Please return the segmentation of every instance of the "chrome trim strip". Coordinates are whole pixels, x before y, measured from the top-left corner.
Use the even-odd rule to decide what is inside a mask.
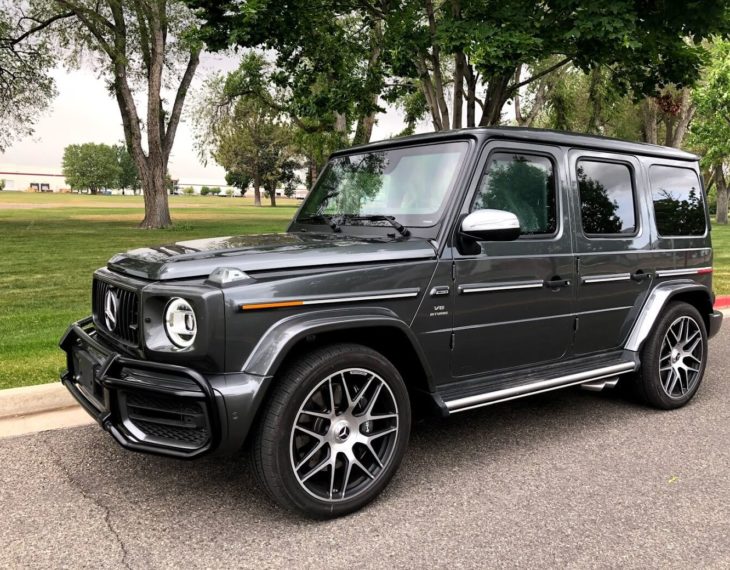
[[[302,305],[309,305],[328,304],[346,302],[381,300],[391,299],[410,298],[418,296],[419,292],[418,290],[415,291],[402,293],[388,294],[379,294],[358,296],[354,296],[331,298],[302,300]]]
[[[356,302],[395,299],[416,298],[420,293],[420,288],[409,288],[396,290],[392,292],[385,292],[375,291],[371,293],[365,293],[358,295],[346,294],[328,297],[292,298],[291,297],[278,299],[237,301],[236,305],[239,307],[246,305],[252,305],[245,310],[264,310],[273,308],[277,308],[277,305],[285,306],[287,303],[291,306],[316,305]],[[259,305],[271,305],[269,306],[263,306],[259,307]]]
[[[619,274],[615,274],[597,275],[582,277],[582,284],[588,284],[610,282],[626,281],[631,279],[631,273],[621,273]]]
[[[635,370],[636,366],[635,362],[625,362],[618,364],[556,378],[551,380],[544,380],[521,386],[499,390],[462,398],[445,402],[446,406],[450,413],[455,413],[535,394],[610,377]]]
[[[502,291],[511,290],[531,289],[542,288],[544,284],[543,280],[537,281],[510,282],[491,284],[483,284],[465,285],[459,286],[458,290],[459,294]]]
[[[677,276],[696,275],[702,272],[707,272],[712,271],[713,267],[702,267],[698,268],[689,268],[665,270],[656,270],[656,277],[672,277]]]

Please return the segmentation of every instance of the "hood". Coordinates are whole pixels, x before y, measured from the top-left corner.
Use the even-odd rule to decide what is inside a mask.
[[[135,249],[115,256],[108,262],[108,268],[113,271],[150,280],[165,280],[204,277],[219,267],[235,268],[245,272],[373,262],[390,262],[431,258],[435,256],[435,250],[429,242],[422,239],[394,240],[390,238],[361,238],[335,234],[284,233],[271,234],[221,237],[177,242],[170,245]]]

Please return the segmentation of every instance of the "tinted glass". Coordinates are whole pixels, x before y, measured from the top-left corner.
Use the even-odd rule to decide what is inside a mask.
[[[446,198],[454,182],[468,145],[464,141],[444,144],[404,148],[357,154],[334,158],[329,163],[325,172],[311,194],[298,217],[301,221],[323,214],[333,217],[383,215],[393,216],[402,224],[413,227],[435,225],[446,202]]]
[[[669,236],[679,236],[704,235],[706,228],[705,214],[700,183],[696,173],[689,169],[667,166],[654,165],[650,169],[650,180],[657,228],[660,235]]]
[[[495,153],[490,158],[471,209],[497,209],[514,213],[519,220],[522,234],[554,234],[557,228],[556,193],[553,165],[550,159],[544,157],[507,153]]]
[[[587,235],[635,234],[636,230],[635,206],[631,172],[630,168],[623,164],[583,160],[578,160],[577,165],[577,176],[581,205],[582,228]]]

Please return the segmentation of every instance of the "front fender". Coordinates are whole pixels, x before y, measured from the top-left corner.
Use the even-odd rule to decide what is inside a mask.
[[[335,309],[309,312],[285,318],[275,323],[263,334],[243,365],[242,372],[268,377],[274,375],[289,351],[296,343],[307,336],[326,332],[377,327],[387,327],[394,328],[405,334],[426,372],[429,388],[433,386],[430,368],[412,329],[392,311],[385,308],[369,307],[363,308]]]
[[[688,280],[675,280],[659,284],[650,293],[633,327],[624,348],[634,352],[638,352],[652,330],[663,309],[672,299],[681,294],[691,292],[699,292],[707,296],[708,307],[712,308],[712,294],[707,286]]]

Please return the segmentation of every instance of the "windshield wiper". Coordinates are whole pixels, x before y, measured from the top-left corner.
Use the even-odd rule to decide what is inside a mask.
[[[398,222],[396,220],[394,216],[380,215],[344,215],[344,221],[383,221],[387,222],[403,236],[406,237],[410,235],[410,230]]]
[[[323,221],[332,228],[333,232],[337,233],[341,231],[340,225],[334,221],[332,217],[324,214],[316,214],[312,215],[296,218],[298,222],[307,221]]]

